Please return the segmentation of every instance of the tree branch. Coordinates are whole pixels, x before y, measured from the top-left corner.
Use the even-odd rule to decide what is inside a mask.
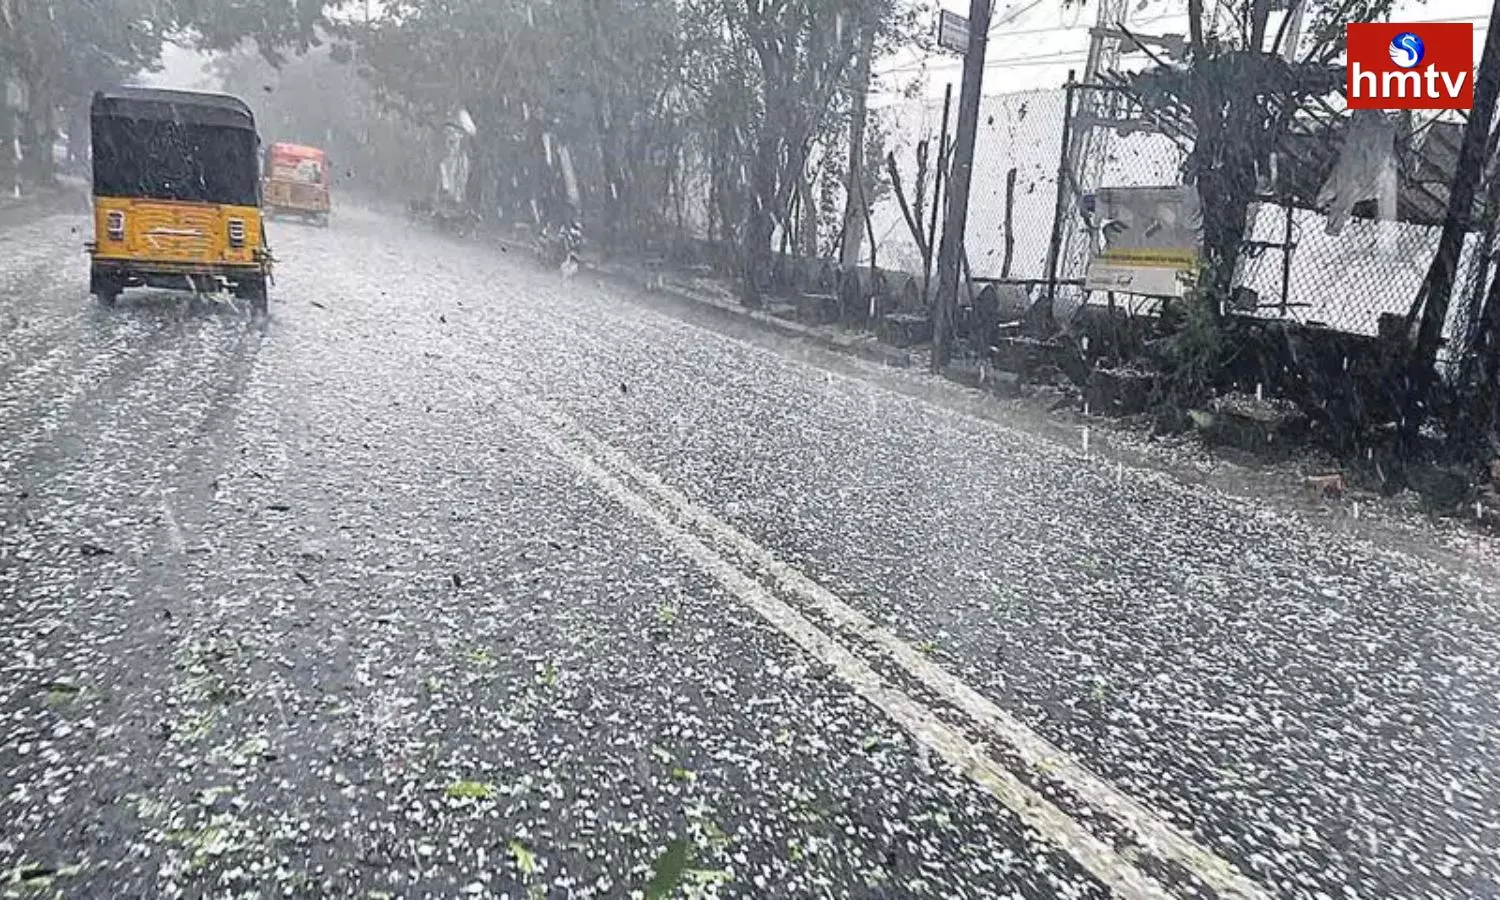
[[[1277,33],[1269,52],[1274,55],[1280,55],[1282,43],[1288,32],[1290,23],[1302,10],[1305,0],[1290,0],[1286,11],[1279,25]],[[1290,49],[1295,52],[1295,47]]]
[[[925,261],[929,255],[925,237],[921,228],[914,217],[905,194],[903,183],[895,160],[894,153],[888,153],[886,159],[887,168],[902,214],[918,248],[919,252]]]
[[[1311,43],[1312,49],[1303,61],[1304,65],[1309,63],[1326,64],[1338,55],[1341,49],[1339,41],[1329,40],[1326,34],[1313,35]],[[1350,12],[1359,0],[1341,0],[1338,8],[1328,20],[1337,24],[1338,28],[1343,29],[1343,23],[1349,19]],[[1373,20],[1373,16],[1360,18],[1364,20]]]
[[[1159,56],[1148,46],[1131,32],[1123,23],[1117,22],[1115,27],[1120,31],[1156,64],[1163,69],[1174,69],[1172,65]]]

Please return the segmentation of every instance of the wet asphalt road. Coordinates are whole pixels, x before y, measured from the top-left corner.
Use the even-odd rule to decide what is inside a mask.
[[[0,891],[88,896],[626,897],[645,888],[665,847],[692,847],[682,895],[754,897],[1500,897],[1500,591],[1473,571],[1044,440],[889,390],[875,370],[784,353],[670,318],[584,276],[569,282],[500,253],[452,243],[352,210],[328,230],[273,224],[279,266],[270,317],[160,292],[136,292],[109,310],[89,300],[76,215],[0,224]]]

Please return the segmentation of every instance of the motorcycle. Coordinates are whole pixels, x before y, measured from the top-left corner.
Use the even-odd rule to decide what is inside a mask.
[[[584,239],[581,225],[575,221],[559,228],[548,226],[544,227],[538,241],[538,254],[543,263],[551,267],[556,267],[566,275],[570,276],[578,271]]]
[[[406,205],[407,218],[409,222],[427,224],[442,233],[461,238],[468,238],[474,235],[481,223],[478,215],[472,211],[457,206],[451,203],[434,203],[428,200],[414,199],[408,201]]]
[[[468,238],[474,235],[480,224],[479,217],[470,210],[448,206],[440,208],[434,211],[433,218],[435,224],[439,231],[461,238]]]

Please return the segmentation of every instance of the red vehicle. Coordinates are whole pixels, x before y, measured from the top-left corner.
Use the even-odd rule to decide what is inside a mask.
[[[323,226],[328,224],[331,206],[330,197],[330,175],[325,151],[315,147],[285,142],[270,144],[266,152],[262,204],[267,213],[293,215],[312,220]]]

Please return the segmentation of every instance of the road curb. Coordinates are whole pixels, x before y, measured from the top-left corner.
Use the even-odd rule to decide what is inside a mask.
[[[654,293],[664,295],[712,313],[725,320],[743,323],[790,338],[806,341],[826,349],[897,368],[907,368],[911,366],[910,352],[877,343],[867,336],[823,329],[788,320],[754,309],[738,308],[717,302],[676,285],[664,285],[654,289]]]
[[[580,268],[589,273],[658,297],[664,297],[727,321],[747,325],[785,337],[805,341],[828,350],[894,368],[910,368],[913,363],[911,353],[907,350],[883,344],[870,335],[828,329],[783,319],[762,311],[716,301],[681,285],[669,284],[650,285],[647,275],[621,267],[584,262]],[[534,248],[497,234],[494,239],[504,252],[531,253]]]
[[[35,216],[39,213],[60,212],[86,212],[90,205],[90,195],[87,183],[80,184],[74,179],[62,177],[57,185],[29,191],[18,198],[6,196],[0,199],[0,223],[9,223]]]
[[[781,318],[762,311],[719,302],[680,285],[666,284],[653,287],[646,284],[645,279],[628,272],[586,264],[585,269],[595,275],[623,283],[658,296],[662,296],[711,314],[723,320],[747,325],[785,337],[805,341],[825,349],[895,368],[910,368],[913,362],[909,351],[879,343],[873,336],[821,328]]]

